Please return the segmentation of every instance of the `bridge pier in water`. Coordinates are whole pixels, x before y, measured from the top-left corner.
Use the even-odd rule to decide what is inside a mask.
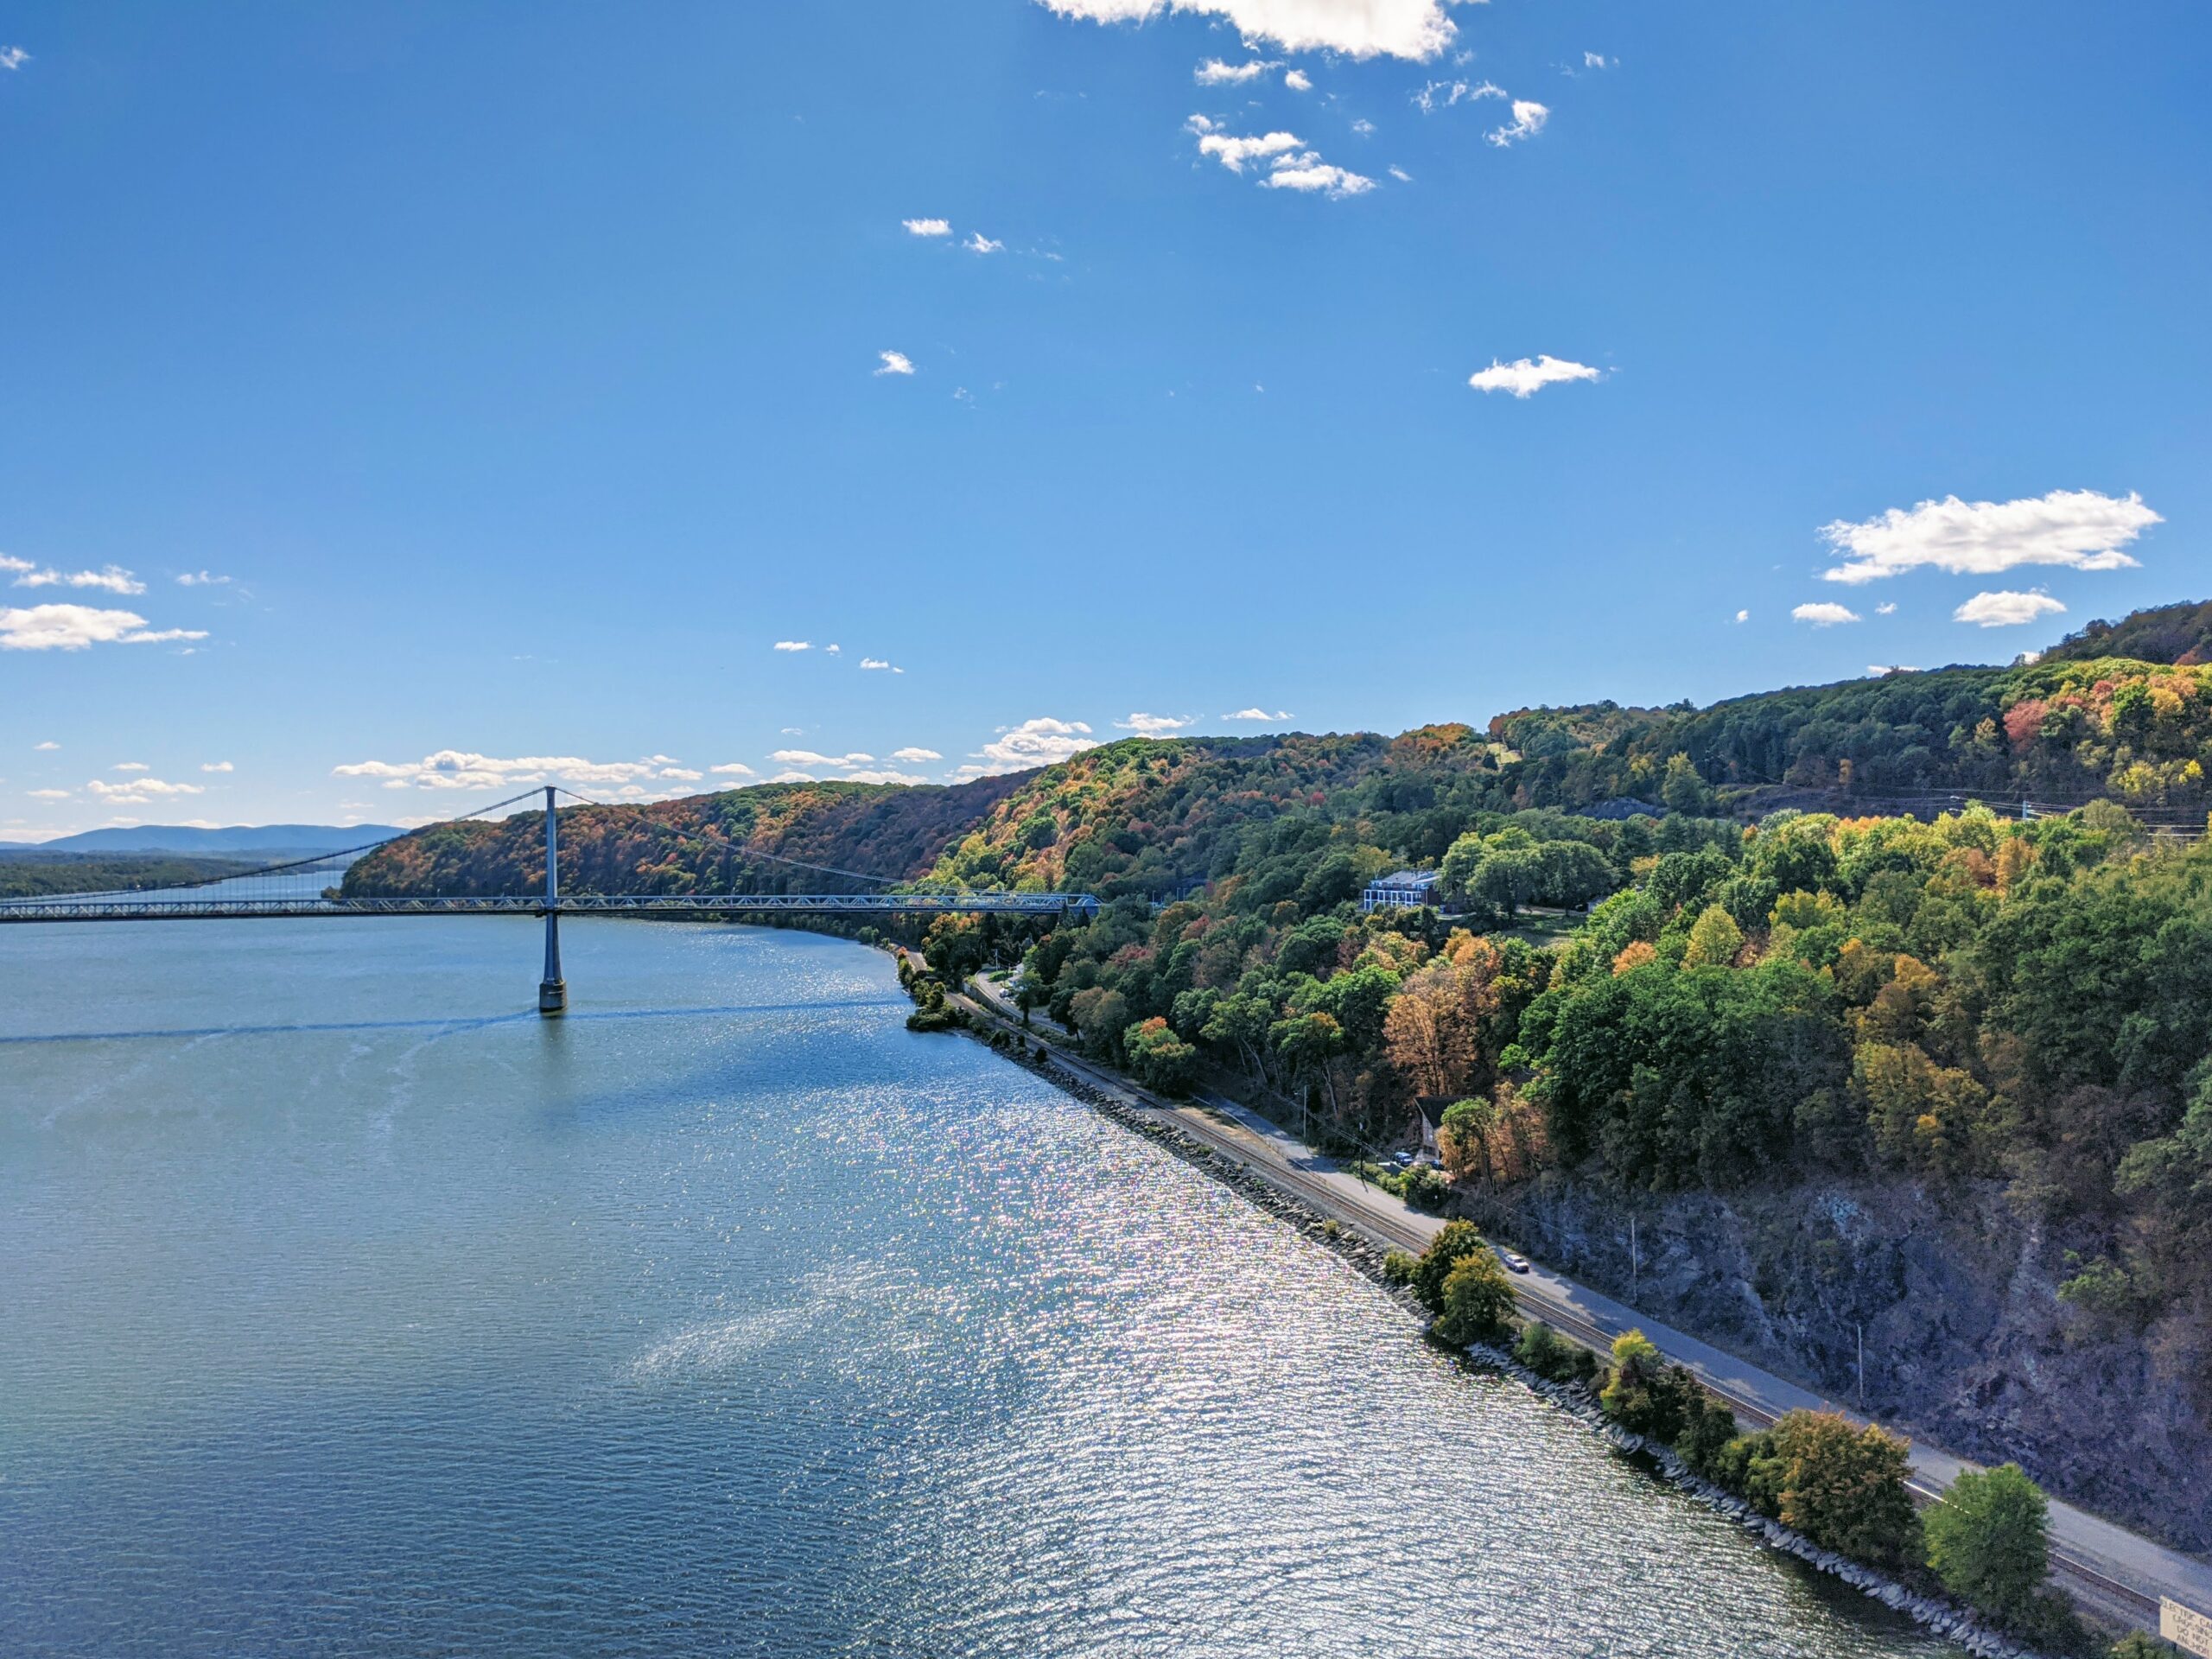
[[[566,988],[560,960],[558,931],[559,899],[557,859],[557,826],[553,785],[545,788],[545,886],[543,911],[545,941],[543,971],[538,992],[538,1013],[544,1017],[558,1016],[566,1010]]]

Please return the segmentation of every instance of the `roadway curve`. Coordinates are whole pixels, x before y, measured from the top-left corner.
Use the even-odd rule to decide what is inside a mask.
[[[1328,1216],[1388,1247],[1421,1253],[1445,1224],[1347,1173],[1262,1116],[1216,1095],[1202,1095],[1197,1106],[1170,1102],[1053,1044],[1046,1045],[1050,1063],[1141,1112],[1182,1129]],[[1764,1427],[1791,1409],[1811,1408],[1857,1414],[1535,1264],[1528,1274],[1513,1276],[1521,1311],[1601,1351],[1629,1328],[1639,1329],[1669,1358],[1685,1366],[1745,1421]],[[2053,1497],[2049,1506],[2054,1572],[2068,1591],[2096,1611],[2156,1631],[2161,1594],[2199,1609],[2212,1609],[2212,1567]],[[1980,1466],[1915,1439],[1910,1452],[1915,1495],[1930,1502],[1961,1471]],[[956,996],[963,1007],[1018,1030],[1020,1014],[997,987],[978,977],[969,987],[982,1001]]]

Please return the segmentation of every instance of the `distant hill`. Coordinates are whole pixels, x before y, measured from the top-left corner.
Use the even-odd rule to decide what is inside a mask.
[[[2212,659],[2212,602],[2183,602],[2134,612],[2116,624],[2098,619],[2043,654],[2042,661],[2122,658],[2164,664],[2190,665]]]
[[[397,826],[363,824],[347,826],[278,824],[208,829],[188,826],[143,826],[91,830],[37,844],[41,852],[143,853],[147,852],[207,855],[296,853],[303,855],[345,850],[403,834]]]

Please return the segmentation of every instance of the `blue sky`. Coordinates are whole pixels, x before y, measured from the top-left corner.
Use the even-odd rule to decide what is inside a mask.
[[[1899,664],[1999,660],[2141,604],[2209,596],[2212,203],[2212,18],[2195,3],[1801,6],[1409,0],[972,0],[830,6],[0,7],[0,838],[35,838],[117,821],[424,820],[555,774],[605,798],[800,772],[939,779],[1150,729],[1395,729],[1545,701],[1710,699]]]

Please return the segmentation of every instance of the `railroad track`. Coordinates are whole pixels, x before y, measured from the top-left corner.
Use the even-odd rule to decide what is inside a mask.
[[[1226,1132],[1199,1114],[1149,1106],[1133,1095],[1121,1080],[1048,1044],[1050,1061],[1141,1109],[1165,1117],[1217,1152],[1237,1160],[1328,1215],[1336,1216],[1389,1247],[1419,1255],[1430,1243],[1427,1234],[1395,1217],[1371,1211],[1353,1211],[1325,1182],[1283,1161],[1255,1154],[1251,1145]],[[2052,1570],[2157,1623],[2160,1599],[2115,1578],[2077,1556],[2055,1547],[2050,1552]],[[1600,1353],[1609,1352],[1614,1335],[1592,1321],[1515,1285],[1516,1307]],[[1700,1374],[1700,1384],[1738,1414],[1758,1427],[1770,1427],[1782,1414]],[[1923,1505],[1938,1500],[1941,1490],[1916,1478],[1907,1487]],[[1008,1025],[995,1006],[982,1010]]]

